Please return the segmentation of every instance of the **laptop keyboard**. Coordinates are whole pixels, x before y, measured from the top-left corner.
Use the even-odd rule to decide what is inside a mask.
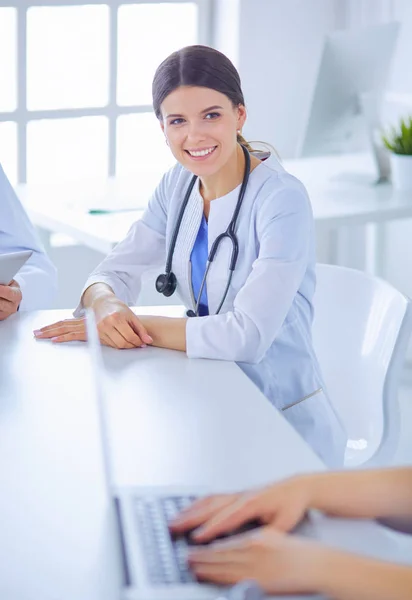
[[[194,583],[196,579],[188,567],[187,560],[188,546],[195,545],[189,533],[183,536],[171,536],[168,524],[175,516],[194,502],[197,498],[193,496],[173,496],[165,497],[135,496],[133,499],[138,528],[146,562],[148,579],[152,584],[159,585]],[[220,535],[216,539],[222,539],[256,529],[263,525],[259,520],[252,520],[227,534]]]
[[[145,496],[133,498],[136,518],[145,557],[148,578],[151,583],[157,585],[185,584],[196,582],[195,578],[189,569],[186,558],[188,546],[190,542],[189,537],[182,537],[172,538],[168,528],[168,523],[185,508],[192,504],[196,497],[191,496],[154,497]]]

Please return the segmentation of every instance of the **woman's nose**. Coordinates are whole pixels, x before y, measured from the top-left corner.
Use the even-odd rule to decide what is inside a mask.
[[[204,129],[201,124],[197,122],[192,122],[194,123],[189,123],[189,125],[187,133],[187,139],[192,143],[197,143],[205,139],[205,134]]]

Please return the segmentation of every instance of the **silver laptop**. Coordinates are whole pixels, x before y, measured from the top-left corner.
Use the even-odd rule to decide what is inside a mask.
[[[107,489],[113,501],[119,539],[113,539],[113,544],[118,546],[123,570],[123,600],[195,600],[199,599],[248,600],[252,598],[247,589],[234,593],[235,588],[225,589],[197,582],[188,567],[186,559],[191,538],[181,537],[173,540],[167,524],[173,517],[197,498],[205,494],[207,490],[183,488],[158,487],[154,488],[129,486],[115,487],[111,459],[107,407],[103,391],[104,371],[101,348],[93,312],[88,310],[86,316],[88,340],[92,364],[100,426],[100,432]],[[346,549],[386,559],[394,556],[393,544],[383,543],[382,534],[372,522],[370,528],[363,524],[363,537],[353,535],[353,525],[348,527],[350,520],[329,519],[316,512],[297,527],[297,533]],[[257,523],[252,523],[244,528],[256,527]]]
[[[115,487],[114,482],[110,449],[107,406],[103,391],[104,370],[101,349],[93,311],[86,311],[86,318],[88,342],[91,356],[97,403],[106,482],[109,493],[113,498],[119,537],[124,586],[122,598],[129,600],[179,600],[214,599],[221,595],[222,589],[217,587],[197,582],[188,567],[186,558],[190,541],[189,537],[172,538],[167,523],[184,508],[188,506],[197,498],[205,494],[205,490],[164,487],[151,488],[143,487]]]

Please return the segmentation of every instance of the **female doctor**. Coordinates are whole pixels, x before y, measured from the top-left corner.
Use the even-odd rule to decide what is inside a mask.
[[[86,339],[82,309],[91,308],[95,311],[101,343],[117,348],[143,347],[147,344],[186,352],[188,356],[235,361],[329,466],[342,466],[346,438],[340,422],[328,399],[311,339],[315,277],[314,227],[310,202],[302,184],[284,170],[273,156],[261,162],[240,134],[247,115],[238,72],[227,57],[211,47],[190,46],[173,53],[161,63],[155,74],[152,88],[154,110],[177,164],[165,174],[150,200],[143,217],[132,226],[127,236],[95,270],[87,281],[74,319],[53,324],[34,332],[37,338],[51,338],[56,342]],[[170,318],[154,316],[136,316],[129,307],[137,303],[142,273],[155,266],[163,270],[156,282],[157,291],[169,297],[176,290],[188,309],[186,318]]]

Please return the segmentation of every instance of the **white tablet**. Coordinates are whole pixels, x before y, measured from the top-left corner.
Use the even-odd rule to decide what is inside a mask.
[[[20,269],[26,262],[30,258],[33,253],[32,251],[21,251],[5,254],[0,254],[0,285],[8,285],[12,281],[14,277]]]

